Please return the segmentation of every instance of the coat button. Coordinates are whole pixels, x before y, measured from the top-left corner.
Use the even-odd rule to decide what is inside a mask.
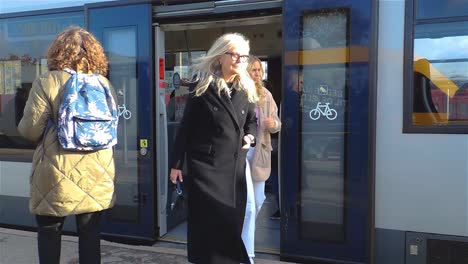
[[[243,110],[240,112],[243,114],[245,114],[245,111]]]
[[[213,109],[213,111],[218,111],[218,107],[214,106]]]

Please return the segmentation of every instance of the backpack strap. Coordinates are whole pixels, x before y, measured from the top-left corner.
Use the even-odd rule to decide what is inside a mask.
[[[62,70],[64,70],[64,71],[72,75],[78,74],[77,73],[77,72],[71,69],[67,68],[66,68]]]
[[[46,135],[50,129],[51,127],[56,125],[53,119],[53,117],[51,117],[48,121],[44,130],[42,137],[42,144],[43,152],[45,152],[44,143]],[[66,68],[62,70],[64,71],[72,75],[72,76],[77,74],[75,71],[68,68]],[[49,101],[49,105],[51,112],[52,110],[52,105]],[[42,155],[41,160],[42,161],[44,156],[45,155]]]

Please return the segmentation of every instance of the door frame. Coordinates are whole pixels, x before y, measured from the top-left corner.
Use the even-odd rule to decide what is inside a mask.
[[[245,23],[247,19],[262,19],[250,14],[246,15],[242,14],[241,18],[237,19],[230,17],[226,18],[225,13],[239,13],[244,11],[259,10],[268,10],[269,14],[262,15],[266,18],[272,16],[276,17],[281,15],[280,11],[282,0],[239,0],[241,1],[221,3],[214,1],[204,1],[197,3],[190,3],[165,6],[153,6],[153,17],[152,30],[154,33],[154,49],[155,53],[153,62],[155,66],[154,75],[156,88],[154,96],[156,113],[155,118],[156,133],[166,138],[166,142],[158,145],[156,147],[160,154],[157,158],[157,168],[155,171],[157,185],[156,194],[157,194],[156,203],[158,207],[155,211],[155,215],[158,220],[159,236],[166,234],[168,225],[165,216],[167,208],[167,201],[170,199],[168,189],[168,176],[170,168],[168,167],[169,153],[166,151],[164,155],[161,151],[168,148],[167,136],[168,137],[167,127],[161,127],[164,122],[168,118],[160,116],[166,114],[165,105],[162,105],[160,101],[161,92],[163,92],[164,84],[160,84],[165,80],[161,76],[161,70],[155,67],[161,67],[161,58],[163,68],[165,63],[164,55],[165,51],[158,44],[165,36],[165,32],[182,28],[198,28],[204,24],[227,21],[232,24],[234,20],[239,23]],[[159,137],[155,137],[156,144],[160,141]]]

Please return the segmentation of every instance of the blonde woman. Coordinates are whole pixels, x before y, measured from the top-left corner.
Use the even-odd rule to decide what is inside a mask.
[[[271,134],[279,131],[281,127],[281,122],[278,116],[278,108],[270,92],[264,87],[263,82],[264,71],[260,59],[254,56],[251,56],[248,63],[247,70],[251,77],[255,81],[256,93],[259,98],[255,110],[258,124],[257,131],[256,145],[250,149],[247,155],[248,162],[246,176],[248,195],[242,237],[248,254],[251,259],[255,256],[254,250],[255,236],[255,221],[262,206],[265,199],[265,181],[269,178],[271,171],[271,153],[272,149],[271,140]]]
[[[100,225],[101,212],[113,206],[115,201],[114,188],[114,181],[115,169],[112,149],[106,149],[90,152],[66,151],[59,144],[57,138],[57,131],[54,126],[45,130],[47,124],[51,119],[56,125],[58,112],[66,84],[71,75],[63,70],[67,68],[78,72],[93,73],[107,75],[107,59],[100,43],[91,33],[79,27],[69,27],[59,34],[52,43],[47,52],[48,72],[37,78],[34,82],[24,109],[24,114],[19,124],[18,129],[22,136],[37,144],[35,152],[33,157],[29,207],[30,212],[35,215],[38,226],[38,240],[39,262],[43,264],[59,264],[61,247],[61,233],[66,216],[75,215],[79,240],[79,263],[100,263]],[[101,80],[110,85],[106,77],[100,76]]]
[[[189,190],[188,203],[188,227],[187,240],[188,260],[192,263],[215,264],[224,263],[248,263],[249,261],[241,235],[247,197],[245,175],[247,150],[255,144],[256,120],[254,109],[257,98],[253,81],[249,77],[245,69],[250,49],[248,40],[240,34],[232,33],[223,35],[217,39],[205,55],[192,66],[195,81],[194,88],[188,101],[176,136],[172,168],[170,174],[170,180],[175,184],[184,181],[185,187]],[[187,156],[188,175],[182,175],[184,156]]]

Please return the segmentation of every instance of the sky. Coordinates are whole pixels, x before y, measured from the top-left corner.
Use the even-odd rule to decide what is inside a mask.
[[[452,59],[463,59],[468,58],[468,36],[456,36],[452,37],[448,37],[429,39],[430,38],[422,39],[415,39],[415,51],[419,55],[428,59],[429,60]]]
[[[463,59],[467,60],[463,62],[439,63],[435,63],[434,66],[448,77],[461,76],[468,78],[468,41],[468,36],[454,36],[452,37],[448,37],[429,39],[431,38],[417,39],[415,40],[414,51],[418,56],[423,57],[429,60]]]

